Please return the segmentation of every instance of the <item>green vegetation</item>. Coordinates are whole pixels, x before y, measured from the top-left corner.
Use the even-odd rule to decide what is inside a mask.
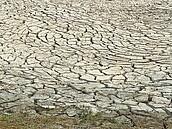
[[[106,114],[99,112],[95,114],[90,110],[88,109],[82,109],[76,116],[72,117],[68,117],[65,113],[62,115],[55,116],[45,115],[31,115],[21,114],[11,115],[3,114],[5,115],[0,115],[0,129],[145,129],[145,128],[149,129],[153,129],[172,128],[172,119],[166,119],[165,121],[160,118],[161,117],[156,116],[148,117],[149,118],[128,114],[127,117],[133,120],[127,122],[121,123],[122,122],[118,120],[112,115]]]
[[[80,114],[74,117],[68,117],[64,115],[59,116],[55,116],[41,115],[33,116],[29,115],[29,116],[23,114],[17,115],[0,115],[0,129],[57,129],[61,128],[66,129],[72,129],[76,128],[86,129],[94,128],[99,129],[99,128],[108,129],[121,129],[118,123],[112,118],[105,117],[100,113],[93,114],[90,110],[86,109],[83,109]]]
[[[67,128],[75,124],[76,122],[77,121],[71,118],[67,118],[60,116],[41,116],[43,115],[37,116],[31,116],[15,115],[1,115],[0,118],[0,129],[57,129],[61,127],[66,128]]]

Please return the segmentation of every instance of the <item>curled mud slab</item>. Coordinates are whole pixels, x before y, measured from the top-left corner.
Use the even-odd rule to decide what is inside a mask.
[[[172,116],[172,21],[172,3],[169,1],[145,1],[136,2],[133,0],[129,2],[123,0],[123,2],[117,1],[76,1],[53,1],[11,0],[1,0],[0,9],[0,111],[3,113],[11,113],[24,111],[31,114],[42,114],[37,108],[49,110],[59,107],[68,107],[72,106],[81,107],[90,107],[93,112],[101,111],[108,112],[115,112],[120,115],[120,110],[124,110],[136,115],[138,112],[151,113],[162,113],[164,121]]]

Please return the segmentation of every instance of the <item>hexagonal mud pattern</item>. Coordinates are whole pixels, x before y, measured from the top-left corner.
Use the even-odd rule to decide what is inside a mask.
[[[75,106],[79,107],[86,106],[90,107],[94,111],[100,110],[103,111],[117,111],[125,109],[131,112],[138,111],[164,113],[168,116],[171,116],[172,108],[172,17],[172,4],[168,1],[151,1],[138,3],[133,0],[127,3],[126,0],[122,2],[118,1],[98,1],[100,2],[90,1],[55,1],[9,0],[1,0],[0,9],[0,108],[1,112],[12,112],[16,111],[18,106],[27,108],[31,114],[35,110],[28,107],[39,106],[46,109],[52,109],[58,106]]]

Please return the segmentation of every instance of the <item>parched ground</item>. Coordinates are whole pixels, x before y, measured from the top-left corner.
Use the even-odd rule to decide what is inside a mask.
[[[129,1],[125,0],[100,0],[96,1],[86,0],[68,0],[63,1],[57,0],[1,0],[0,3],[0,112],[3,114],[9,113],[48,114],[59,115],[58,111],[50,112],[60,107],[65,108],[64,113],[70,117],[77,115],[78,108],[82,108],[89,107],[93,113],[100,112],[114,114],[117,121],[127,122],[135,126],[133,116],[153,119],[155,114],[161,116],[157,125],[157,129],[158,127],[166,129],[172,127],[167,124],[172,123],[172,24],[172,2],[167,0],[133,0]]]

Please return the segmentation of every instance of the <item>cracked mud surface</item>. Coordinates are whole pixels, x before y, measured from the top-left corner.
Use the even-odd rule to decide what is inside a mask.
[[[38,106],[47,109],[52,109],[61,106],[74,106],[78,107],[83,106],[88,106],[95,111],[98,110],[110,112],[112,111],[127,110],[132,113],[139,112],[148,112],[163,113],[167,117],[172,117],[172,43],[172,4],[167,1],[160,1],[152,3],[133,4],[110,1],[105,1],[104,7],[95,3],[89,4],[85,2],[69,4],[66,2],[21,0],[13,1],[2,0],[0,9],[0,112],[16,112],[19,107],[26,108],[28,113],[40,113],[32,107]]]

